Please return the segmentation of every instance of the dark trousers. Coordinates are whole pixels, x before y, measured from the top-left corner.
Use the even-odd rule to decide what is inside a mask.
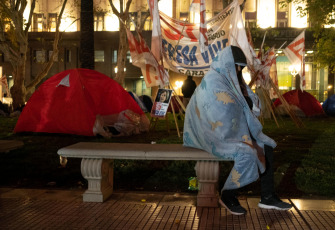
[[[264,173],[260,175],[261,187],[261,197],[270,195],[274,193],[274,166],[273,168],[274,159],[273,148],[269,146],[265,145],[264,148],[266,163],[266,169]]]
[[[261,189],[261,197],[266,197],[271,195],[274,194],[274,170],[273,163],[274,161],[273,148],[269,146],[265,145],[264,148],[266,164],[266,168],[265,172],[260,175]],[[236,193],[237,193],[237,189],[235,190],[223,190],[221,194],[227,197],[235,197]]]

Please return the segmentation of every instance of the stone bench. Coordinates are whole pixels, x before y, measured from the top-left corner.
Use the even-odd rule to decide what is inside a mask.
[[[81,142],[58,150],[58,154],[64,158],[82,158],[81,165],[81,171],[82,175],[88,182],[88,188],[83,195],[83,202],[102,202],[108,198],[113,192],[113,159],[141,160],[174,160],[197,161],[195,168],[199,189],[197,197],[197,205],[204,207],[218,207],[218,201],[217,188],[219,176],[219,163],[220,159],[205,151],[194,148],[184,147],[180,144],[148,144],[126,143],[109,143],[87,142]]]

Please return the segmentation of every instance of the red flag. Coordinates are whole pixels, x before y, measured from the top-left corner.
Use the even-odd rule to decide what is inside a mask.
[[[162,65],[159,64],[156,59],[153,55],[142,36],[138,33],[139,39],[138,41],[131,32],[127,28],[127,35],[129,46],[130,53],[132,58],[132,64],[140,68],[144,77],[145,82],[147,87],[158,86],[163,86],[167,85],[169,81],[169,77],[167,72]]]
[[[278,86],[278,78],[277,71],[276,62],[276,58],[274,58],[273,61],[273,63],[270,70],[270,77],[276,86],[277,88]],[[272,95],[271,99],[272,98],[278,97],[278,96],[275,90],[269,92],[272,94]]]
[[[203,52],[205,52],[206,48],[208,45],[207,27],[206,16],[206,11],[205,0],[193,0],[190,6],[190,12],[195,12],[196,14],[197,10],[200,14],[199,36],[200,51]]]
[[[293,40],[284,50],[285,55],[287,56],[292,65],[296,65],[300,66],[299,74],[301,79],[300,84],[302,90],[304,89],[306,84],[305,77],[305,31],[303,31],[300,35]]]
[[[269,82],[268,82],[270,74],[270,70],[272,65],[276,59],[274,46],[272,48],[267,51],[263,56],[263,60],[262,58],[261,63],[259,74],[259,80],[263,81],[262,85],[266,87],[267,88],[269,88]]]
[[[151,47],[151,51],[154,56],[159,63],[163,63],[162,46],[162,36],[161,29],[159,12],[158,8],[158,4],[157,0],[148,0],[148,3],[150,11],[151,18],[153,22],[152,35]]]
[[[247,29],[247,35],[248,43],[250,44],[251,48],[254,48],[254,46],[251,33],[249,26]]]

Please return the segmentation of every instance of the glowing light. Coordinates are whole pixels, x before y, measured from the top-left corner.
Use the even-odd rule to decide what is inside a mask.
[[[177,89],[178,89],[182,87],[183,83],[183,81],[177,81],[175,82],[176,88]]]
[[[72,22],[74,22],[74,21],[73,17],[69,16],[70,17],[64,16],[63,16],[61,20],[60,28],[59,29],[62,33],[63,31],[68,32],[73,32],[78,31],[77,26],[77,24]]]
[[[200,24],[200,14],[196,12],[190,12],[190,22],[197,24],[198,27]]]
[[[181,88],[183,84],[183,81],[176,81],[175,84],[175,89],[178,93],[178,95],[181,95]]]
[[[298,74],[301,69],[301,66],[299,65],[290,65],[289,68],[289,70],[293,76],[294,77]]]
[[[296,4],[292,2],[291,19],[291,27],[301,28],[305,28],[308,27],[307,20],[307,15],[306,15],[302,17],[300,16],[298,11],[296,9],[299,7],[305,8],[307,6],[303,3]]]
[[[275,16],[274,18],[275,12],[275,5],[276,5],[274,0],[268,1],[270,0],[259,0],[261,1],[257,1],[257,17],[258,21],[257,22],[260,28],[261,27],[262,28],[275,27]]]
[[[285,90],[289,88],[286,86],[279,86],[280,91],[281,90]]]
[[[145,77],[141,76],[139,77],[142,79]]]
[[[170,17],[172,17],[173,9],[172,10],[172,5],[170,0],[160,0],[158,3],[159,10],[161,11]],[[198,17],[200,18],[200,16]],[[199,20],[200,23],[200,19]]]
[[[27,1],[27,5],[25,9],[23,14],[23,18],[27,21],[28,21],[30,11],[31,7],[30,7],[31,5],[31,1],[29,0]]]
[[[243,29],[243,25],[241,21],[240,20],[237,24],[237,28],[241,29],[242,27]]]
[[[114,15],[112,15],[109,14],[105,16],[105,27],[107,31],[119,31],[119,21],[116,15],[112,14]]]
[[[115,73],[119,72],[118,71],[118,67],[115,67],[114,70]],[[124,72],[126,72],[126,68],[124,68]]]
[[[313,52],[313,50],[309,50],[305,53],[310,54],[314,53]]]
[[[244,79],[247,84],[249,84],[249,83],[251,80],[251,76],[249,71],[245,68],[242,70],[242,74]]]
[[[331,89],[334,87],[332,85],[327,85],[329,86],[326,88]]]
[[[194,23],[199,24],[200,24],[200,14],[199,13],[195,13],[194,18]]]

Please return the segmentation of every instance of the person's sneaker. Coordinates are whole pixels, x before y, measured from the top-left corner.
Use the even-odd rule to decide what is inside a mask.
[[[258,207],[265,209],[285,210],[288,210],[292,208],[292,205],[288,203],[282,201],[275,195],[269,195],[271,196],[263,197],[262,196],[260,203],[259,201]]]
[[[247,213],[246,209],[243,208],[240,204],[238,200],[235,196],[224,191],[222,194],[220,199],[219,200],[220,205],[226,208],[231,214],[236,215],[243,215]]]

